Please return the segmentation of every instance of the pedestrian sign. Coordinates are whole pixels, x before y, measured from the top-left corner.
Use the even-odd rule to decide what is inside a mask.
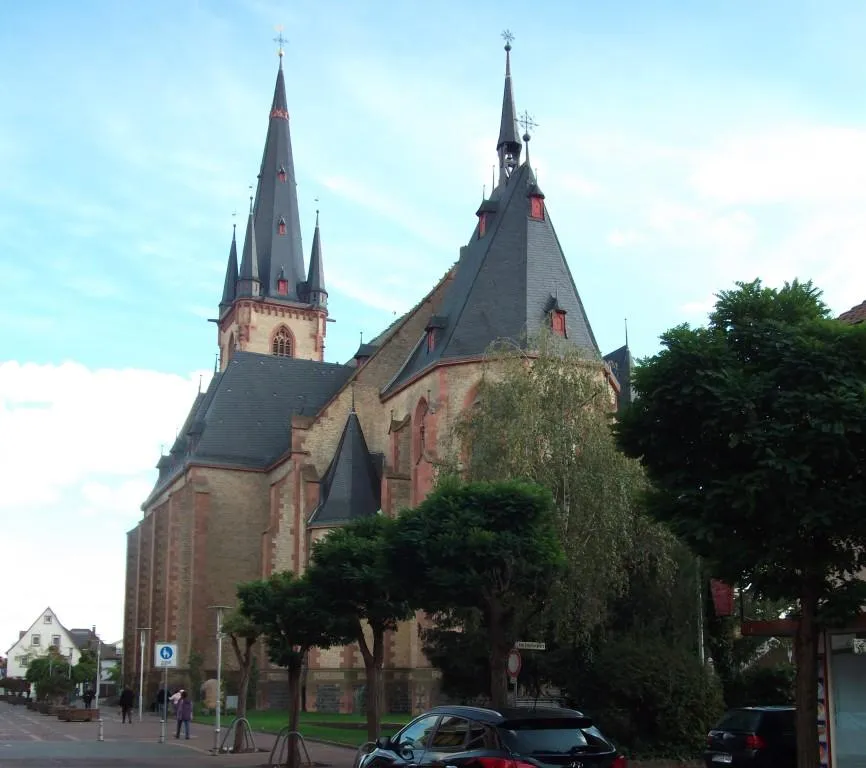
[[[177,659],[177,644],[167,643],[155,643],[154,648],[154,666],[157,668],[177,668],[178,664]]]

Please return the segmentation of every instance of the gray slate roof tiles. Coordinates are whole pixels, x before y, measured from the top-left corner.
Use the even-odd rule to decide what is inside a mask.
[[[618,411],[624,408],[634,400],[634,394],[631,383],[631,378],[633,365],[633,361],[629,347],[625,345],[618,349],[604,356],[604,360],[610,365],[611,370],[621,387],[618,399]]]

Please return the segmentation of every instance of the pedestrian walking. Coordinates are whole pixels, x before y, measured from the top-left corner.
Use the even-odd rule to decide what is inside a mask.
[[[86,688],[82,696],[83,701],[86,709],[91,709],[91,704],[94,698],[94,692],[88,688]]]
[[[157,700],[158,708],[161,719],[167,719],[167,714],[168,692],[165,688],[160,688],[157,694]]]
[[[177,720],[176,739],[180,738],[181,727],[183,727],[186,739],[190,739],[190,723],[192,719],[192,702],[185,690],[181,691],[181,697],[178,702],[176,716]]]
[[[132,710],[134,706],[134,693],[127,685],[121,693],[119,702],[122,714],[122,723],[128,722],[132,724]]]

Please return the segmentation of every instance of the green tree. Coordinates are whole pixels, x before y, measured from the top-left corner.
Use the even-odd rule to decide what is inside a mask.
[[[97,675],[97,657],[95,652],[89,649],[82,649],[78,663],[72,668],[72,679],[76,685],[84,685],[95,690],[95,683]]]
[[[831,319],[813,284],[793,282],[776,291],[754,281],[720,293],[707,328],[677,327],[662,335],[662,351],[639,365],[633,380],[639,397],[619,422],[618,439],[625,453],[642,461],[653,484],[648,496],[650,512],[686,541],[699,555],[711,560],[714,574],[770,598],[796,601],[798,622],[795,640],[798,767],[814,768],[818,765],[817,712],[817,633],[824,615],[840,619],[863,604],[863,582],[857,578],[866,550],[866,475],[866,326],[848,326]]]
[[[383,702],[383,669],[386,631],[397,629],[398,622],[411,618],[412,610],[407,600],[406,580],[393,569],[389,551],[389,537],[395,524],[392,519],[379,515],[358,520],[331,532],[313,546],[311,564],[305,576],[317,592],[322,606],[334,615],[343,617],[350,626],[364,661],[366,678],[366,708],[368,739],[373,740],[379,737]]]
[[[262,628],[239,610],[234,610],[226,619],[223,624],[223,631],[229,636],[230,642],[238,664],[239,674],[238,700],[237,709],[235,714],[238,719],[246,716],[252,667],[255,660],[254,651],[257,642],[262,632]],[[235,728],[234,752],[237,753],[243,748],[244,732],[241,728]]]
[[[73,669],[70,676],[69,660],[52,647],[45,655],[34,658],[29,662],[25,676],[26,681],[34,685],[36,690],[36,698],[43,701],[58,698],[68,694],[73,690],[77,677],[76,673],[78,666]]]
[[[326,648],[354,641],[351,628],[343,618],[327,612],[327,606],[322,606],[308,580],[303,577],[299,578],[290,572],[279,572],[266,579],[239,585],[240,613],[261,629],[261,637],[266,641],[270,662],[287,669],[289,694],[289,729],[294,733],[299,727],[302,662],[311,648]],[[292,737],[289,746],[289,766],[297,766],[299,754],[296,739]]]
[[[529,620],[528,611],[542,611],[554,582],[562,571],[564,560],[550,492],[537,485],[515,481],[462,483],[452,478],[446,480],[416,508],[399,515],[391,540],[391,555],[398,573],[411,590],[410,600],[414,606],[431,613],[463,608],[478,608],[488,642],[491,695],[494,706],[505,706],[507,702],[506,662],[509,651]]]
[[[196,698],[201,695],[201,689],[203,682],[203,670],[204,658],[202,654],[195,650],[191,650],[189,654],[187,666],[188,670],[189,685],[192,696]]]
[[[575,346],[547,333],[531,341],[531,356],[504,346],[490,349],[475,403],[457,423],[444,471],[459,472],[464,479],[492,481],[519,478],[545,486],[552,495],[567,566],[551,595],[550,612],[557,640],[563,645],[582,644],[593,631],[605,622],[611,602],[625,593],[632,572],[653,562],[656,577],[670,582],[671,572],[669,552],[674,542],[663,527],[652,524],[643,513],[640,497],[647,483],[639,462],[626,458],[617,447],[609,426],[614,412],[613,392],[601,361],[587,359]]]

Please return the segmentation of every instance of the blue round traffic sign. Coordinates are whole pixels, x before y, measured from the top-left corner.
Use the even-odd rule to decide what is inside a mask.
[[[162,659],[167,661],[171,659],[173,655],[173,649],[169,646],[164,646],[160,649],[159,654]]]

